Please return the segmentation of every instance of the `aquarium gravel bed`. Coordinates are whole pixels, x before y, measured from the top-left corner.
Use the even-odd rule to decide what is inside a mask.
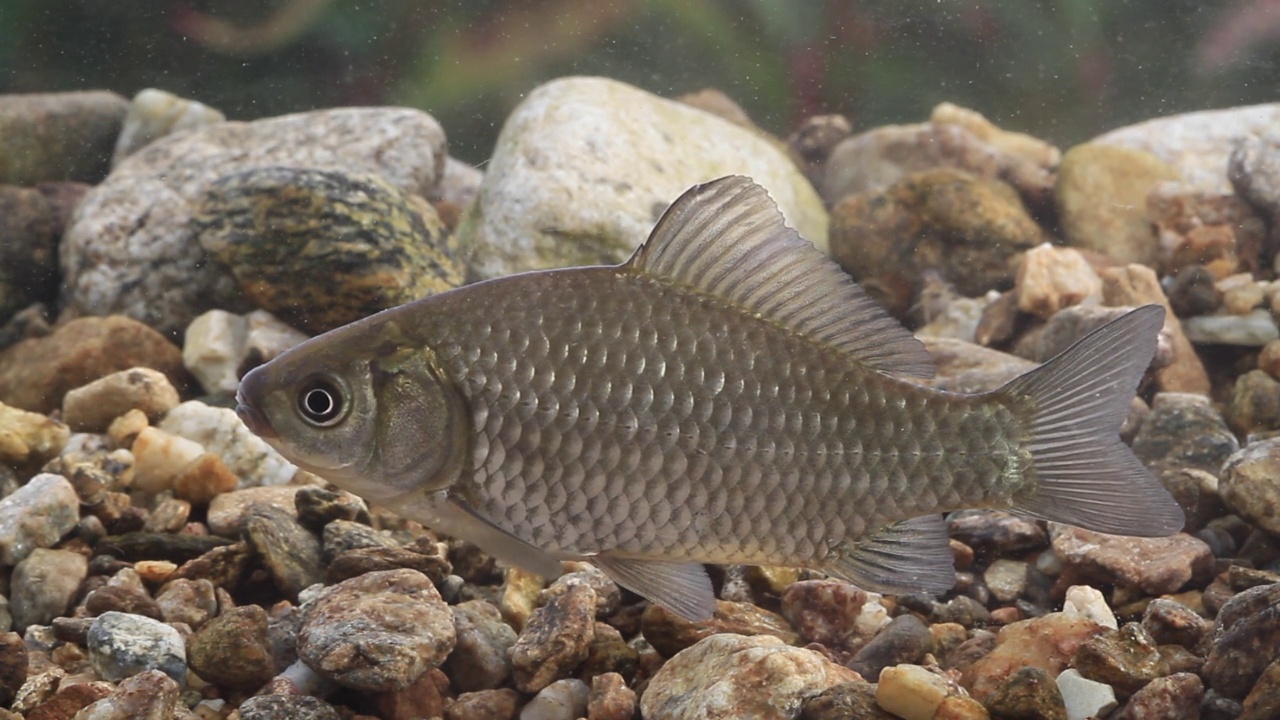
[[[0,719],[551,718],[879,718],[883,719],[1280,718],[1280,286],[1280,104],[1154,118],[1067,149],[996,127],[974,111],[944,103],[918,124],[855,129],[840,115],[807,118],[788,138],[771,137],[716,90],[667,100],[607,78],[571,77],[536,88],[509,114],[489,162],[477,169],[449,156],[445,131],[428,113],[406,108],[339,108],[240,123],[196,102],[150,89],[129,100],[106,92],[0,96],[0,230]],[[307,338],[411,300],[514,272],[626,261],[670,203],[693,184],[743,174],[764,186],[792,227],[833,259],[927,346],[938,368],[928,386],[964,393],[992,391],[1136,306],[1158,304],[1168,311],[1154,357],[1120,436],[1186,512],[1184,531],[1156,539],[1109,535],[989,509],[958,510],[945,518],[956,583],[943,595],[872,593],[814,570],[736,565],[709,566],[716,599],[714,618],[694,623],[622,589],[590,562],[565,562],[558,577],[540,577],[299,470],[248,429],[233,411],[239,378]]]

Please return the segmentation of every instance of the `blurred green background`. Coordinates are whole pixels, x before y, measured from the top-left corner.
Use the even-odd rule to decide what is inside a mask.
[[[453,0],[207,0],[123,2],[100,0],[0,0],[0,93],[106,88],[128,96],[145,87],[162,88],[215,106],[236,120],[324,107],[365,104],[407,104],[433,113],[447,129],[452,154],[475,163],[486,159],[505,115],[524,94],[545,80],[569,74],[603,74],[667,96],[715,86],[740,103],[761,126],[785,136],[800,119],[817,113],[844,112],[858,128],[926,119],[933,104],[946,100],[978,110],[1001,125],[1067,145],[1129,122],[1182,111],[1273,101],[1280,89],[1280,0],[964,0]]]

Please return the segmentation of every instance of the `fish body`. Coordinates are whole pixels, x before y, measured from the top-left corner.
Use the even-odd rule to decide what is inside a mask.
[[[941,513],[971,507],[1004,508],[1111,532],[1161,536],[1181,529],[1182,512],[1115,435],[1141,375],[1149,363],[1164,311],[1143,307],[1101,329],[1053,361],[991,394],[963,395],[928,389],[903,378],[932,373],[928,352],[831,262],[789,230],[763,190],[744,178],[727,178],[692,189],[673,205],[632,260],[621,266],[540,271],[479,283],[395,308],[306,342],[245,376],[238,396],[240,417],[289,459],[347,489],[542,574],[556,573],[561,559],[590,559],[625,586],[690,618],[708,617],[715,601],[702,563],[749,563],[817,568],[875,590],[944,592],[955,581]]]

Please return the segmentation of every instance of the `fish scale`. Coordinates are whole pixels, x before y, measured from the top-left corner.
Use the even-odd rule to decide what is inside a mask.
[[[442,340],[441,362],[467,396],[476,435],[487,439],[474,447],[469,472],[456,488],[480,514],[502,528],[557,553],[656,552],[673,557],[778,564],[820,564],[834,545],[902,518],[968,506],[991,493],[991,478],[1001,477],[1018,431],[1010,411],[996,399],[977,400],[930,391],[865,369],[837,353],[762,318],[745,324],[724,304],[688,290],[633,276],[620,286],[612,274],[527,275],[483,303],[468,302],[440,308],[446,322],[423,333]],[[622,518],[596,512],[604,505],[627,508]],[[666,328],[664,335],[640,332],[644,326]],[[643,368],[636,374],[619,373],[620,368]]]
[[[815,567],[879,592],[947,591],[955,579],[941,512],[966,507],[995,507],[1106,532],[1168,535],[1183,527],[1182,510],[1118,438],[1117,430],[1151,357],[1165,312],[1157,306],[1138,308],[1095,331],[1050,361],[989,394],[963,397],[915,385],[903,378],[929,376],[933,365],[922,344],[884,312],[842,271],[787,227],[764,190],[744,177],[730,177],[692,188],[673,203],[632,258],[621,266],[541,271],[479,283],[401,306],[314,338],[245,375],[237,394],[237,414],[250,428],[296,464],[368,499],[546,577],[559,574],[562,559],[589,559],[622,585],[690,619],[710,618],[716,602],[704,561]]]

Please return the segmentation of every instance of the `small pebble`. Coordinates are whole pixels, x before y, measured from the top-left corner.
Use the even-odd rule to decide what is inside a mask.
[[[152,423],[160,418],[180,402],[178,391],[165,374],[150,368],[139,367],[110,374],[68,392],[62,400],[63,419],[75,432],[104,432],[115,419],[133,409],[141,410]]]
[[[309,586],[322,582],[324,575],[320,540],[300,525],[292,514],[283,509],[269,505],[257,505],[251,508],[245,524],[245,533],[249,542],[274,580],[277,587],[287,600],[296,601],[300,592]]]
[[[1143,626],[1137,623],[1127,623],[1117,630],[1108,630],[1085,641],[1077,651],[1071,664],[1083,677],[1111,685],[1122,695],[1130,695],[1154,679],[1168,674],[1168,663],[1161,655],[1153,639]]]
[[[717,600],[715,613],[711,619],[698,622],[691,622],[659,606],[651,604],[644,612],[641,619],[641,629],[645,640],[661,655],[669,657],[710,635],[721,633],[730,633],[749,636],[762,635],[772,635],[789,644],[796,644],[799,639],[784,617],[750,603]]]
[[[179,683],[184,682],[187,670],[185,644],[177,629],[151,618],[112,611],[99,616],[90,627],[87,640],[90,662],[101,677],[110,681],[119,681],[147,670],[160,670]]]
[[[878,686],[861,680],[854,680],[834,685],[804,701],[800,716],[801,720],[895,720],[896,716],[881,708],[876,701]]]
[[[195,580],[180,578],[167,583],[155,598],[164,621],[170,623],[184,623],[197,630],[217,613],[218,607],[213,583],[206,579]]]
[[[572,720],[586,716],[590,692],[588,685],[581,680],[571,678],[555,681],[540,691],[522,709],[519,716],[520,720]]]
[[[86,707],[75,716],[76,720],[168,720],[175,717],[179,702],[180,688],[176,681],[160,670],[147,670],[123,679],[110,695]]]
[[[1029,667],[1017,670],[1008,676],[983,702],[991,714],[1000,718],[1035,720],[1066,720],[1067,716],[1064,699],[1052,676],[1040,668]]]
[[[241,720],[341,720],[341,716],[332,706],[318,698],[307,695],[287,695],[271,694],[252,697],[244,701],[238,709]]]
[[[157,493],[172,489],[176,478],[199,457],[206,453],[200,444],[153,427],[146,427],[139,432],[131,448],[135,461],[134,488],[142,492]]]
[[[1134,694],[1119,713],[1112,716],[1116,720],[1145,720],[1149,718],[1158,718],[1162,720],[1198,720],[1201,716],[1201,706],[1204,699],[1204,685],[1198,675],[1184,672],[1154,679]],[[1257,716],[1257,720],[1262,720],[1263,716]]]
[[[42,473],[35,476],[19,489],[0,499],[0,567],[15,565],[37,548],[47,548],[53,546],[67,533],[76,527],[80,517],[80,501],[71,483],[60,475]]]
[[[1083,677],[1075,668],[1065,670],[1057,676],[1056,683],[1064,701],[1067,720],[1085,720],[1090,717],[1102,717],[1117,706],[1115,691],[1110,685]]]
[[[88,573],[88,564],[84,555],[72,551],[37,548],[14,568],[10,584],[10,612],[14,629],[22,633],[30,625],[46,625],[66,612],[77,595]]]
[[[1113,612],[1102,593],[1097,589],[1087,585],[1073,585],[1067,589],[1063,612],[1074,613],[1084,616],[1104,627],[1112,629],[1118,629],[1119,625]]]
[[[949,693],[947,680],[918,665],[901,664],[886,668],[881,672],[875,695],[876,702],[884,709],[905,720],[931,720],[938,706]]]
[[[244,532],[252,507],[258,504],[273,506],[288,512],[295,512],[294,498],[299,489],[296,485],[247,488],[217,495],[208,505],[207,521],[210,533],[224,537],[235,538]]]
[[[587,708],[587,720],[630,720],[636,713],[636,693],[627,685],[623,676],[613,672],[592,676]]]
[[[268,620],[266,612],[256,604],[229,609],[203,625],[187,642],[187,656],[192,670],[205,680],[214,684],[238,690],[252,691],[258,689],[275,675],[275,667],[268,639]]]
[[[1280,337],[1280,333],[1269,309],[1258,309],[1242,315],[1204,315],[1182,319],[1182,326],[1188,340],[1192,343],[1206,345],[1230,345],[1248,347],[1262,347]]]
[[[515,631],[502,620],[499,610],[491,603],[481,600],[471,600],[451,607],[456,635],[455,647],[443,665],[459,692],[473,692],[500,687],[511,675],[512,664],[508,654],[517,637]]]
[[[869,681],[876,681],[884,668],[905,663],[916,663],[932,650],[932,637],[927,626],[912,614],[897,616],[854,655],[848,666]]]
[[[66,445],[70,436],[70,429],[64,424],[39,413],[27,411],[0,403],[0,464],[8,464],[16,467],[32,462],[40,462],[57,455]]]
[[[461,693],[445,711],[445,720],[516,720],[522,701],[519,693],[509,688]],[[625,720],[630,720],[630,716]]]
[[[593,636],[596,600],[594,590],[588,585],[574,585],[551,600],[548,604],[533,611],[515,643],[509,650],[516,688],[523,692],[536,693],[557,680],[570,676],[580,663],[586,659]]]

